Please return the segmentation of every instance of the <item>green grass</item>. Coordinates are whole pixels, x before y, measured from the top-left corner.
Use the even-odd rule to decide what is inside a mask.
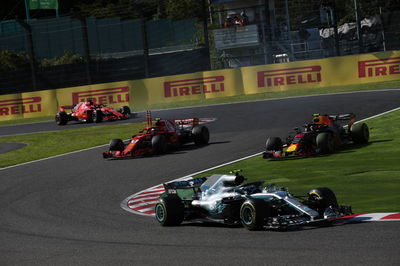
[[[320,88],[293,90],[278,92],[270,92],[255,94],[216,98],[172,103],[158,104],[149,105],[146,109],[150,110],[159,109],[164,109],[184,107],[195,106],[200,106],[216,104],[237,102],[257,100],[289,97],[320,94],[324,94],[344,92],[348,92],[370,90],[396,88],[400,88],[400,80],[396,81],[393,81],[374,83],[359,85],[339,86]],[[4,121],[0,121],[0,126],[5,125],[19,124],[36,122],[53,120],[55,116],[44,116],[46,117],[41,117],[25,119],[12,120]],[[133,106],[134,111],[145,111],[143,110],[137,109]]]
[[[400,111],[396,111],[386,115],[366,121],[370,129],[371,136],[369,145],[348,145],[334,154],[324,156],[294,159],[290,160],[266,160],[258,156],[204,173],[198,176],[226,173],[233,169],[242,169],[244,174],[247,178],[247,182],[258,180],[266,180],[266,183],[274,183],[278,186],[288,187],[293,194],[303,195],[312,188],[322,186],[330,187],[336,194],[340,204],[353,206],[353,212],[400,212],[400,132],[399,123]]]
[[[201,176],[217,173],[225,173],[233,169],[243,169],[248,181],[264,179],[269,183],[275,183],[280,186],[286,186],[295,194],[304,194],[311,188],[319,186],[326,186],[332,188],[336,193],[341,203],[352,205],[356,212],[391,212],[400,211],[400,166],[398,162],[400,157],[400,130],[398,126],[400,111],[397,111],[368,121],[371,133],[370,144],[358,147],[350,145],[333,155],[292,160],[272,161],[263,159],[259,156],[211,171]],[[0,138],[0,142],[13,142],[26,143],[26,147],[0,155],[0,167],[3,167],[48,157],[108,143],[110,139],[117,138],[128,139],[143,127],[144,123],[128,123],[126,124],[111,124],[103,126],[77,129],[69,129],[52,132]],[[400,87],[400,81],[364,85],[318,89],[270,93],[222,98],[180,103],[170,106],[152,106],[152,108],[167,108],[232,102],[305,95],[390,88]],[[50,120],[52,117],[25,120],[0,122],[0,125]]]
[[[50,121],[50,120],[54,121],[54,115],[52,116],[48,116],[29,118],[12,120],[0,121],[0,126],[3,126],[21,124],[33,123],[37,122]]]
[[[48,157],[109,143],[110,140],[114,138],[128,139],[129,138],[143,128],[144,123],[127,123],[125,124],[112,124],[100,126],[76,129],[71,129],[42,133],[37,133],[25,135],[0,138],[0,144],[3,142],[14,142],[28,144],[23,148],[6,153],[0,155],[0,167],[4,167]],[[98,154],[100,158],[103,154]]]

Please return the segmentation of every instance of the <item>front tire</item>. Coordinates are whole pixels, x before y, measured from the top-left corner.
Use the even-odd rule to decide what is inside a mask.
[[[322,154],[326,154],[333,153],[335,150],[335,145],[334,141],[333,134],[329,132],[322,132],[317,135],[316,140],[317,146]]]
[[[110,142],[109,146],[109,150],[112,151],[123,151],[124,149],[124,144],[122,140],[120,139],[112,139]]]
[[[282,141],[279,137],[271,137],[267,139],[266,144],[266,151],[282,151],[282,146],[283,148]]]
[[[154,135],[151,140],[152,144],[152,148],[154,149],[157,154],[161,154],[166,152],[167,150],[167,143],[166,139],[164,135]]]
[[[209,139],[210,137],[208,128],[205,126],[197,126],[192,129],[193,140],[196,145],[205,145],[209,143]]]
[[[267,205],[264,200],[260,199],[249,199],[243,203],[240,209],[240,220],[243,226],[247,229],[253,231],[262,229],[265,223],[265,219],[267,218]]]
[[[163,226],[176,226],[182,223],[184,218],[184,207],[183,203],[179,197],[173,195],[169,195],[166,197],[160,198],[157,202],[155,206],[155,217],[158,222]]]
[[[332,190],[326,187],[320,187],[310,190],[308,193],[308,200],[312,202],[316,207],[316,211],[322,216],[327,207],[331,207],[337,210],[339,206],[337,200],[336,196]]]

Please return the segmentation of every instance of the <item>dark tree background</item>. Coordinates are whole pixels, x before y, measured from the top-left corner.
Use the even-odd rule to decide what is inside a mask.
[[[77,11],[81,11],[90,16],[101,18],[111,17],[155,19],[166,18],[182,19],[200,17],[202,13],[202,0],[58,0],[59,4],[59,14],[62,16],[67,16],[71,14],[72,10]],[[304,16],[315,15],[319,13],[319,7],[322,5],[336,5],[339,24],[351,21],[354,21],[354,0],[289,0],[291,22],[301,21]],[[400,0],[357,0],[362,11],[361,15],[367,17],[372,14],[376,13],[379,7],[386,11],[400,10]],[[21,18],[25,18],[25,0],[1,0],[0,17],[0,21],[13,19],[17,16]],[[31,10],[30,13],[31,18],[46,18],[55,16],[55,10]],[[280,6],[285,1],[276,0],[276,6]]]
[[[202,9],[201,0],[59,0],[59,14],[62,16],[70,15],[72,10],[77,11],[82,11],[88,15],[100,18],[109,17],[136,18],[145,18],[149,19],[170,18],[181,19],[199,17]],[[13,19],[17,16],[21,18],[25,18],[25,0],[1,0],[0,16],[0,20],[8,20]],[[30,10],[30,18],[46,18],[55,16],[55,10]]]

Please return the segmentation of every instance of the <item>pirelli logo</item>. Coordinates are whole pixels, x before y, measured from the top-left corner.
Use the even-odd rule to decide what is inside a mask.
[[[97,104],[106,104],[125,103],[129,102],[129,87],[121,87],[117,88],[112,88],[93,90],[88,91],[84,91],[72,93],[72,104],[76,104],[80,102],[88,101],[90,99]]]
[[[186,96],[202,94],[222,92],[225,91],[224,82],[225,79],[224,76],[212,76],[208,77],[182,80],[164,82],[164,96],[165,98],[182,96]]]
[[[28,98],[23,98],[7,100],[1,100],[0,103],[0,116],[15,115],[30,113],[40,112],[42,111],[42,107],[41,103],[42,99],[41,97],[26,97]]]
[[[321,70],[321,66],[319,65],[291,68],[272,70],[263,71],[257,72],[258,88],[269,87],[275,87],[289,85],[287,86],[299,84],[313,83],[322,82]]]
[[[392,57],[394,58],[389,58],[373,60],[359,61],[358,64],[358,72],[359,78],[374,77],[396,75],[400,74],[400,57]]]

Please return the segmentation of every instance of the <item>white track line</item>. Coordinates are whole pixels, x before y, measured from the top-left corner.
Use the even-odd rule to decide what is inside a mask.
[[[251,102],[255,102],[268,101],[286,99],[298,98],[302,98],[322,96],[330,95],[351,94],[364,92],[368,93],[372,92],[391,91],[396,91],[400,89],[387,89],[385,90],[373,90],[367,91],[347,92],[339,93],[325,94],[313,95],[301,96],[297,96],[282,98],[266,99],[250,101],[238,102],[231,103],[215,104],[216,105],[225,105],[245,103]],[[14,165],[1,168],[0,167],[0,171],[16,167],[25,165],[42,161],[59,157],[76,153],[89,150],[94,149],[108,145],[108,144],[101,145],[85,149],[75,151],[63,154],[57,155],[36,160],[19,164]],[[400,109],[400,107],[393,109],[383,113],[367,118],[357,121],[359,122],[363,121],[383,115]],[[205,106],[193,106],[195,107],[190,107],[174,108],[177,109],[188,109],[200,107],[207,107]],[[259,153],[252,155],[245,157],[248,158],[258,155]],[[216,168],[220,166],[216,166],[215,168],[209,169],[211,170]],[[172,109],[163,109],[166,110],[174,110]],[[227,165],[233,162],[224,164]],[[205,172],[203,171],[198,173]],[[238,159],[239,161],[242,159]],[[214,105],[209,105],[212,106]]]
[[[183,179],[209,171],[231,164],[247,159],[251,158],[252,157],[257,156],[263,153],[263,151],[255,154],[251,155],[241,158],[225,163],[219,165],[203,170],[193,173],[177,179],[171,181],[169,182],[177,181],[181,179]],[[376,115],[360,120],[357,121],[357,123],[364,121],[381,116],[395,111],[400,110],[400,107],[393,109]]]
[[[79,150],[62,154],[57,155],[44,158],[36,160],[23,163],[0,168],[0,171],[16,167],[30,164],[47,160],[64,156],[77,153],[94,149],[101,147],[107,146],[109,144],[105,144],[101,145],[89,148]]]
[[[241,158],[225,163],[193,173],[170,181],[168,182],[172,182],[187,179],[199,174],[219,168],[228,165],[241,161],[257,156],[263,153],[263,151],[255,154],[251,155]],[[126,198],[121,202],[120,207],[125,210],[132,213],[145,216],[152,216],[152,215],[144,213],[139,212],[131,209],[128,204],[129,201],[136,196],[139,196],[139,194],[145,192],[160,186],[160,184],[155,186],[141,191],[133,194]],[[370,117],[357,121],[357,123],[378,117],[395,111],[400,110],[400,107],[398,107],[390,110]]]
[[[361,120],[358,120],[356,123],[362,122],[367,120],[371,119],[387,114],[395,111],[400,110],[400,107],[394,109],[392,109],[388,111],[372,116]]]
[[[310,97],[327,96],[335,95],[348,94],[364,93],[375,92],[379,92],[396,91],[400,90],[400,88],[393,88],[392,89],[388,89],[366,90],[357,91],[345,92],[338,92],[334,93],[318,94],[309,95],[297,96],[292,96],[276,98],[263,99],[255,100],[240,101],[228,103],[223,103],[204,105],[199,105],[187,107],[179,107],[163,109],[155,109],[151,111],[160,111],[177,110],[186,109],[199,108],[203,108],[211,106],[215,106],[228,105],[245,103],[258,102],[267,101],[282,100],[298,98],[306,98]]]

